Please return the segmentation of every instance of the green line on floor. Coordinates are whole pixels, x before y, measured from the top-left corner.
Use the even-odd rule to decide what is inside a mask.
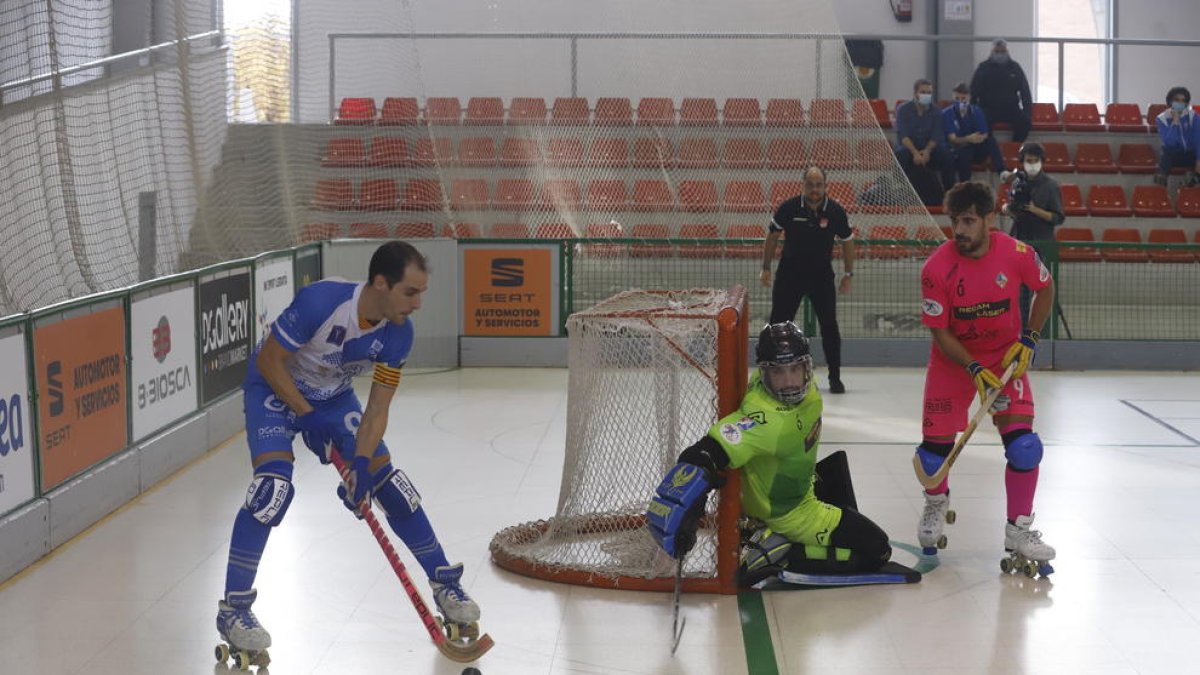
[[[759,592],[739,592],[738,597],[739,614],[749,675],[779,675],[778,668],[763,600],[763,594]]]

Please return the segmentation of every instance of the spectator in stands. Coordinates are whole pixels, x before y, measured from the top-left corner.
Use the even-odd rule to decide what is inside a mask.
[[[897,108],[895,125],[897,138],[895,153],[899,163],[925,205],[941,205],[943,192],[954,183],[954,168],[951,155],[946,146],[946,139],[942,124],[942,117],[933,107],[933,86],[929,80],[919,79],[914,84],[914,98]],[[934,169],[941,173],[941,187],[935,190],[930,183],[936,182],[936,177],[929,172]]]
[[[1002,209],[1002,213],[1011,217],[1012,225],[1009,234],[1020,241],[1029,242],[1037,249],[1043,242],[1055,240],[1054,229],[1065,221],[1061,192],[1058,182],[1043,171],[1045,151],[1041,143],[1027,142],[1020,148],[1018,158],[1020,168],[1011,172],[1004,172],[1001,176],[1001,181],[1008,184],[1009,199]],[[1028,319],[1032,293],[1023,286],[1020,297],[1021,321]]]
[[[1166,185],[1168,176],[1172,168],[1178,166],[1185,166],[1189,169],[1186,180],[1187,185],[1194,185],[1200,181],[1200,159],[1197,155],[1197,147],[1200,147],[1200,125],[1190,104],[1190,91],[1186,88],[1181,86],[1171,87],[1166,96],[1166,102],[1169,107],[1156,117],[1158,132],[1161,140],[1162,152],[1157,173],[1154,180],[1161,185]]]
[[[971,101],[983,109],[989,123],[993,125],[1002,122],[1008,124],[1012,131],[1012,141],[1023,142],[1027,137],[1031,126],[1032,102],[1029,84],[1022,67],[1012,60],[1005,40],[998,39],[993,42],[993,47],[990,57],[977,66],[970,85]]]
[[[982,161],[986,156],[991,158],[993,169],[998,173],[1004,171],[1003,158],[997,142],[991,134],[983,111],[977,106],[970,103],[970,89],[964,81],[954,88],[954,104],[942,111],[943,125],[951,151],[958,181],[965,182],[971,179],[973,163]]]

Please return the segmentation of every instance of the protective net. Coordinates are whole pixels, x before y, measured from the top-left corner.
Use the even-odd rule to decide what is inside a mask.
[[[627,291],[569,318],[570,365],[566,454],[556,515],[546,520],[522,524],[502,530],[491,542],[492,557],[501,566],[532,576],[574,583],[637,589],[670,588],[676,565],[650,537],[643,521],[649,498],[683,449],[703,436],[722,411],[734,410],[745,386],[747,344],[744,288],[728,292],[709,289],[668,292]],[[727,586],[737,548],[738,491],[734,487],[711,493],[695,548],[686,558],[683,572],[693,590],[719,590],[721,570]]]

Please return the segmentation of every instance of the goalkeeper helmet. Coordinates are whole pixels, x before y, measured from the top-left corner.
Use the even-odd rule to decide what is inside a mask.
[[[785,404],[794,405],[800,403],[805,397],[811,385],[813,366],[808,340],[791,320],[767,325],[760,334],[756,352],[756,359],[760,370],[762,383],[770,395]]]

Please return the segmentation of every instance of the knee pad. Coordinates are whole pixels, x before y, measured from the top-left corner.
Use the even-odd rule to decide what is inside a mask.
[[[269,527],[277,526],[281,522],[294,497],[295,489],[290,479],[291,465],[286,462],[286,470],[275,466],[276,462],[269,462],[257,470],[249,487],[243,509],[259,522]]]
[[[1005,439],[1005,455],[1009,463],[1016,471],[1030,471],[1038,466],[1043,456],[1043,445],[1038,434],[1025,430],[1020,430],[1025,432],[1014,437]]]
[[[954,446],[949,443],[941,443],[925,441],[921,445],[917,446],[916,453],[926,474],[931,476],[939,470]]]
[[[739,566],[740,584],[749,586],[773,575],[786,567],[786,559],[794,544],[787,538],[765,527],[758,530],[744,543]]]
[[[374,496],[389,518],[398,519],[403,519],[415,513],[420,509],[421,497],[413,484],[401,470],[389,467],[380,473],[386,473],[386,479],[376,488]]]

